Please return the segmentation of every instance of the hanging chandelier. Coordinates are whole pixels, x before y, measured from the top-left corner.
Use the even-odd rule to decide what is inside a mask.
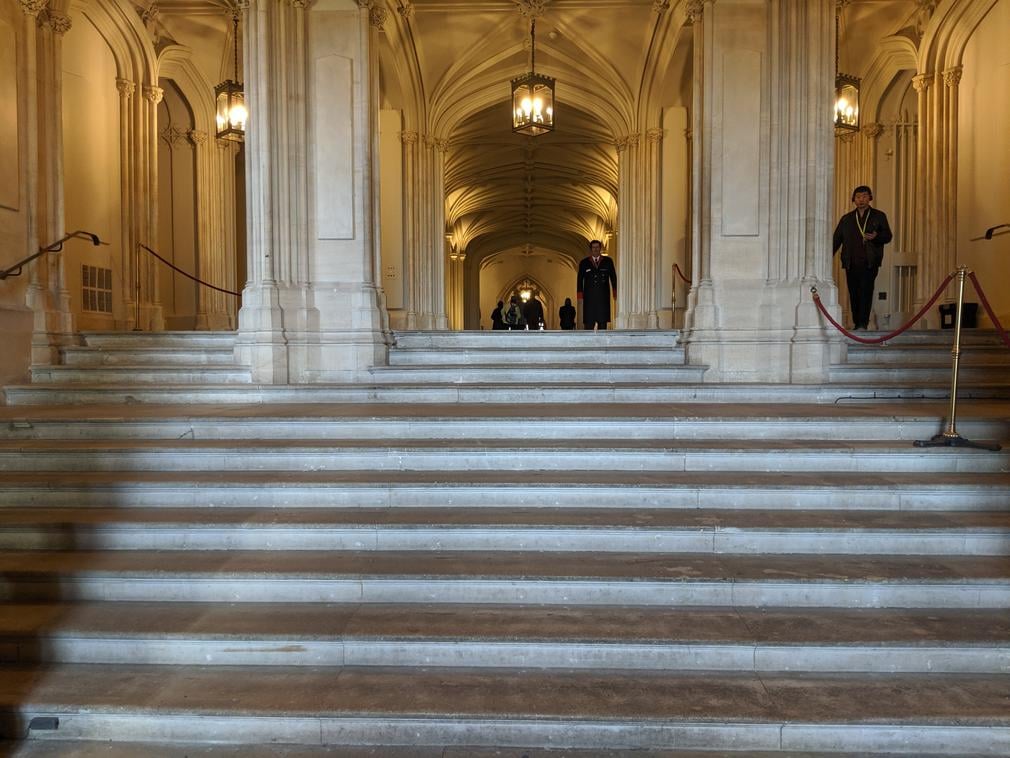
[[[530,72],[511,81],[513,132],[534,137],[554,130],[554,98],[555,78],[535,73],[535,19],[531,19],[531,68]]]
[[[839,31],[841,4],[836,7],[835,30],[835,108],[834,123],[836,134],[842,134],[859,131],[859,98],[860,78],[839,72],[839,52],[840,36]]]
[[[237,12],[233,16],[233,29],[234,79],[228,79],[215,86],[217,138],[240,142],[244,141],[245,131],[248,115],[242,83],[238,81],[238,30],[239,18]]]

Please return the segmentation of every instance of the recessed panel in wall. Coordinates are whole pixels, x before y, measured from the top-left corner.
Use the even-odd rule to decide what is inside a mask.
[[[315,192],[317,235],[319,239],[354,239],[353,96],[352,59],[337,55],[328,55],[316,59],[314,68],[315,148],[316,165],[315,178]]]
[[[19,164],[18,100],[17,74],[17,42],[14,28],[5,19],[0,19],[0,206],[13,210],[18,210],[20,189]]]
[[[755,236],[759,234],[760,186],[760,144],[762,57],[761,52],[750,50],[734,50],[724,54],[722,80],[723,102],[722,125],[723,145],[722,180],[722,236]]]

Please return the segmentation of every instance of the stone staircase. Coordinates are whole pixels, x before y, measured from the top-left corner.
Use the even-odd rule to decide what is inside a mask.
[[[136,339],[65,355],[82,374],[52,374],[29,387],[9,388],[0,425],[0,734],[25,755],[313,755],[401,755],[396,746],[414,746],[419,755],[528,755],[533,748],[582,749],[575,754],[804,754],[1007,755],[1010,746],[1010,452],[912,447],[943,428],[947,378],[905,380],[893,354],[898,348],[940,368],[950,351],[935,335],[911,334],[906,347],[850,350],[849,375],[821,387],[704,385],[684,364],[672,333],[417,334],[399,335],[388,366],[360,386],[263,388],[238,379],[188,385],[155,382],[158,349],[182,365],[233,368],[224,357],[227,335]],[[1010,441],[1009,376],[997,372],[959,407],[958,430],[968,438]],[[1007,360],[979,333],[979,366]],[[132,377],[102,373],[110,366],[131,367]]]

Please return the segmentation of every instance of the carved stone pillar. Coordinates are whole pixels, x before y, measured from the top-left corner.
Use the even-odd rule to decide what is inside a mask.
[[[418,179],[419,167],[418,144],[419,136],[416,131],[405,130],[400,135],[403,146],[403,181],[408,193],[405,205],[404,232],[404,245],[406,249],[404,279],[404,292],[406,315],[406,329],[411,330],[418,328],[418,313],[421,301],[420,266],[418,256],[420,248],[420,231],[419,184]]]
[[[841,354],[838,339],[827,331],[811,299],[810,286],[816,285],[824,302],[835,307],[836,293],[830,274],[830,184],[832,157],[831,130],[825,126],[824,95],[833,85],[834,0],[737,0],[731,3],[706,3],[696,27],[696,87],[694,139],[695,285],[685,341],[689,363],[708,366],[705,381],[776,382],[816,382],[826,380],[831,363]]]
[[[62,38],[72,25],[69,17],[62,12],[46,8],[46,3],[38,0],[22,0],[22,8],[26,15],[26,45],[34,76],[30,76],[29,111],[29,153],[33,158],[29,170],[28,187],[35,206],[34,218],[30,218],[29,249],[52,242],[64,236],[62,95]],[[63,254],[52,254],[39,259],[31,268],[26,300],[33,313],[32,364],[47,365],[59,362],[59,348],[73,342],[74,325],[66,282],[66,259]]]
[[[253,0],[246,12],[245,81],[250,113],[246,142],[248,217],[248,282],[244,291],[236,350],[239,359],[251,366],[256,382],[293,383],[352,381],[366,375],[369,368],[385,362],[388,338],[383,326],[378,285],[373,176],[377,112],[375,98],[374,29],[370,24],[371,3],[359,0],[355,7],[348,4],[306,7],[304,2],[272,2]],[[287,102],[305,103],[305,108],[278,107]]]

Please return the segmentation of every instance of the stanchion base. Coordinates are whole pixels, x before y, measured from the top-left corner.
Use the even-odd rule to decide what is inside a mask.
[[[930,447],[960,447],[978,449],[996,452],[1001,450],[1001,445],[994,443],[976,442],[964,438],[959,435],[949,435],[939,434],[934,436],[929,440],[917,440],[913,443],[915,447],[923,448]]]

